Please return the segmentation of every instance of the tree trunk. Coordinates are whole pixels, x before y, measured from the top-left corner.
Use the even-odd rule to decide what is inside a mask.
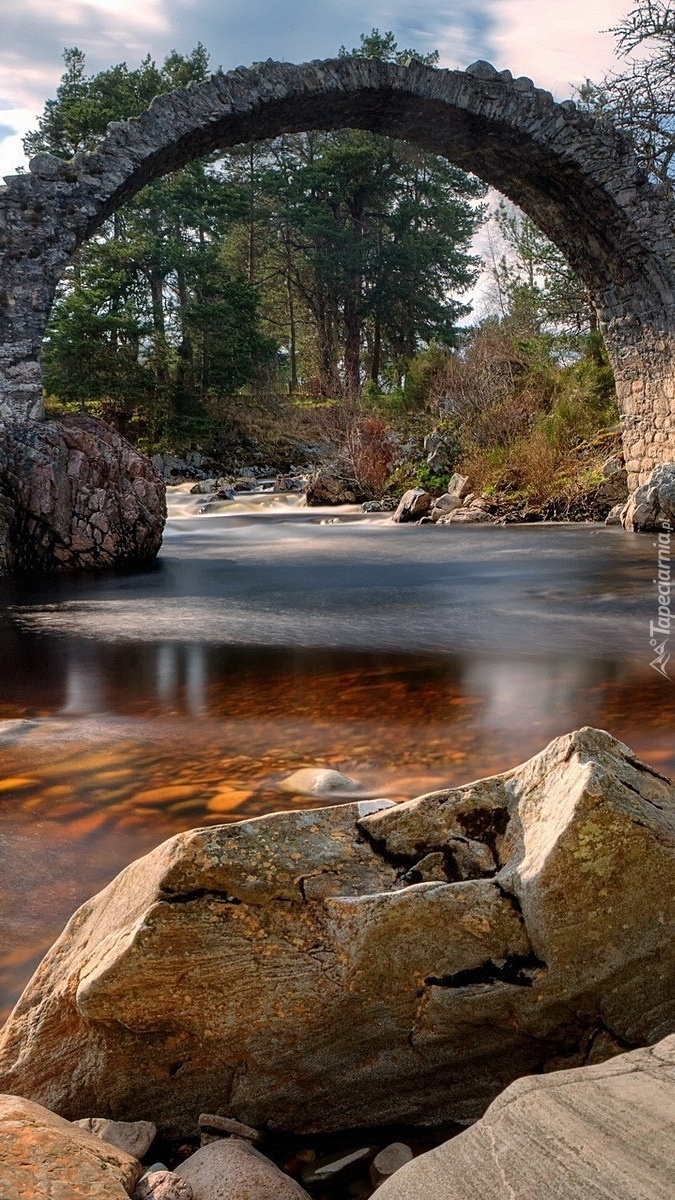
[[[153,265],[149,279],[151,298],[156,377],[160,385],[166,385],[169,379],[168,358],[164,310],[164,280]]]
[[[181,328],[181,340],[178,352],[174,406],[174,410],[177,414],[184,413],[193,407],[194,379],[194,351],[190,335],[186,328],[185,317],[189,304],[190,297],[184,273],[180,267],[177,271],[177,279]]]
[[[292,264],[290,242],[290,230],[286,226],[285,233],[285,255],[286,259],[285,282],[287,297],[287,304],[289,327],[290,368],[289,393],[293,394],[297,392],[298,388],[297,361],[297,340],[294,298],[292,280]]]
[[[360,388],[360,362],[362,323],[359,312],[351,300],[345,308],[345,355],[344,359],[345,391],[348,396],[353,397],[358,395]]]
[[[382,332],[380,319],[376,316],[374,322],[372,349],[371,367],[370,376],[371,380],[378,389],[381,366],[381,336]]]

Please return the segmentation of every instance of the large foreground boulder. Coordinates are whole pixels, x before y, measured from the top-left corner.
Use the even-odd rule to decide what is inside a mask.
[[[138,1161],[123,1151],[61,1118],[41,1106],[15,1096],[3,1095],[0,1099],[0,1196],[5,1200],[127,1200],[142,1170]]]
[[[671,1200],[675,1193],[675,1038],[671,1037],[650,1049],[640,1050],[614,1058],[611,1063],[519,1080],[504,1092],[475,1126],[402,1168],[377,1191],[378,1200],[526,1200]]]
[[[629,1046],[650,1043],[675,1030],[675,788],[604,731],[586,729],[557,739],[525,765],[497,776],[397,805],[365,801],[311,811],[291,812],[179,834],[136,862],[77,912],[38,970],[0,1035],[0,1088],[29,1096],[73,1119],[94,1113],[116,1119],[152,1119],[169,1131],[195,1132],[200,1111],[219,1112],[258,1127],[310,1131],[404,1122],[473,1121],[505,1086],[520,1075],[601,1060]]]
[[[33,421],[0,425],[0,574],[24,571],[41,572],[142,563],[154,559],[160,547],[166,515],[165,488],[150,462],[107,424],[80,414],[45,422]]]

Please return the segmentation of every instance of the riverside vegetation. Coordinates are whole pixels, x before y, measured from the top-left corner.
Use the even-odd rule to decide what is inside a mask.
[[[48,416],[81,410],[106,419],[144,451],[203,454],[219,472],[249,463],[276,465],[330,463],[355,482],[363,500],[419,485],[440,496],[454,470],[469,476],[474,491],[490,496],[499,515],[579,519],[604,517],[611,506],[598,499],[602,465],[621,445],[612,374],[589,299],[560,254],[529,220],[503,201],[489,215],[483,185],[441,158],[392,139],[349,130],[288,136],[209,158],[150,185],[80,251],[61,287],[43,356]],[[95,144],[110,120],[137,114],[156,94],[207,76],[209,55],[200,44],[188,56],[173,52],[159,67],[148,57],[134,70],[123,63],[92,76],[79,49],[65,50],[66,69],[57,93],[25,142],[27,152],[49,151],[65,157]],[[482,303],[487,314],[470,326],[466,298],[481,265],[470,244],[482,225],[487,233],[490,293]],[[373,30],[353,53],[402,62],[419,54],[398,49],[392,34]],[[590,92],[587,101],[607,107],[607,93]],[[424,447],[430,436],[440,448],[434,455]]]

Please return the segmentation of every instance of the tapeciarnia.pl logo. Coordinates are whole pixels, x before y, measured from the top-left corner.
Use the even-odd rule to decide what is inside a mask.
[[[671,655],[669,644],[672,623],[674,619],[671,609],[672,590],[671,573],[671,525],[666,523],[663,532],[658,533],[658,541],[653,544],[658,551],[657,577],[652,581],[657,585],[658,619],[650,622],[650,645],[657,655],[649,664],[665,678],[670,679],[667,668]]]

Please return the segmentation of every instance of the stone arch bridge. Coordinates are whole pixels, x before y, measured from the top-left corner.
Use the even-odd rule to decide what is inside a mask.
[[[153,179],[215,149],[295,131],[352,126],[407,139],[480,176],[519,205],[556,244],[585,281],[596,305],[616,376],[630,483],[642,482],[655,464],[675,460],[675,239],[672,202],[647,178],[627,139],[608,122],[577,109],[573,101],[558,102],[531,82],[479,61],[464,72],[430,68],[415,62],[403,67],[365,58],[343,58],[297,66],[270,61],[230,72],[156,98],[141,117],[110,125],[105,139],[94,149],[66,162],[48,154],[37,154],[27,173],[9,177],[0,193],[0,418],[7,426],[43,417],[39,351],[58,282],[74,252],[112,212]]]

